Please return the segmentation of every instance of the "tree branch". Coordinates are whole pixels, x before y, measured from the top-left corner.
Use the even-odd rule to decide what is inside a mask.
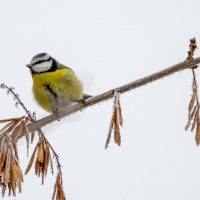
[[[127,84],[120,87],[115,88],[87,100],[82,104],[78,103],[68,107],[64,108],[56,113],[51,114],[48,116],[34,122],[28,125],[30,132],[38,130],[42,127],[46,125],[62,118],[78,111],[80,111],[88,107],[98,103],[109,99],[113,97],[114,91],[118,91],[120,93],[124,93],[157,80],[165,77],[180,71],[187,69],[192,69],[196,67],[196,65],[200,63],[200,57],[198,57],[194,59],[186,59],[186,60],[182,62],[167,68],[161,71],[157,72],[145,77],[132,82]],[[23,137],[25,133],[21,133],[21,137]],[[2,139],[3,135],[0,135],[0,140]]]
[[[153,74],[137,80],[130,83],[114,89],[112,89],[106,92],[96,96],[90,99],[86,100],[84,104],[76,104],[58,111],[58,113],[54,114],[52,114],[37,121],[30,124],[28,127],[30,131],[34,131],[40,129],[41,127],[46,125],[52,122],[62,118],[76,112],[98,103],[109,99],[113,97],[114,91],[118,91],[120,93],[124,93],[131,90],[135,89],[139,87],[147,84],[162,78],[179,71],[181,71],[185,69],[190,69],[194,67],[199,63],[200,63],[200,57],[197,58],[193,60],[188,60],[188,59],[185,61],[172,66],[164,70],[157,72]]]

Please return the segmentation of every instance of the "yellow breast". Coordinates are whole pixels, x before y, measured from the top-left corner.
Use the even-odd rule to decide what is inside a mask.
[[[83,89],[82,84],[71,69],[67,68],[63,69],[60,69],[53,72],[48,72],[37,74],[33,74],[33,91],[35,99],[39,105],[49,112],[53,112],[55,109],[55,107],[61,107],[61,105],[58,105],[60,101],[63,107],[64,105],[65,100],[76,101],[82,99],[83,95]],[[49,86],[50,90],[47,90]]]

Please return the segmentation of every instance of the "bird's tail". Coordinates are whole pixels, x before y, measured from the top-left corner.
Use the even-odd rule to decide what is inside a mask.
[[[84,94],[83,95],[83,100],[85,100],[89,98],[90,98],[94,97],[92,95]]]
[[[79,100],[75,101],[78,103],[83,103],[84,105],[85,101],[86,100],[90,98],[93,97],[92,95],[84,94],[83,93],[83,98]]]

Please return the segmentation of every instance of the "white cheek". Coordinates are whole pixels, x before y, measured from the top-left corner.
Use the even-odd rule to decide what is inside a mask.
[[[44,72],[49,70],[51,68],[52,64],[52,60],[49,61],[40,63],[41,64],[35,64],[37,65],[33,66],[33,71],[37,72],[38,73]]]

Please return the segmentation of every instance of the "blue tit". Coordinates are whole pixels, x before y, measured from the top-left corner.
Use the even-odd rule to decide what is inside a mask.
[[[83,94],[83,86],[81,82],[76,75],[72,69],[60,63],[55,59],[46,53],[41,53],[34,56],[29,64],[25,65],[30,69],[32,75],[33,83],[33,91],[34,97],[37,103],[48,112],[56,112],[62,108],[71,105],[72,103],[84,101],[84,100],[93,96]]]

